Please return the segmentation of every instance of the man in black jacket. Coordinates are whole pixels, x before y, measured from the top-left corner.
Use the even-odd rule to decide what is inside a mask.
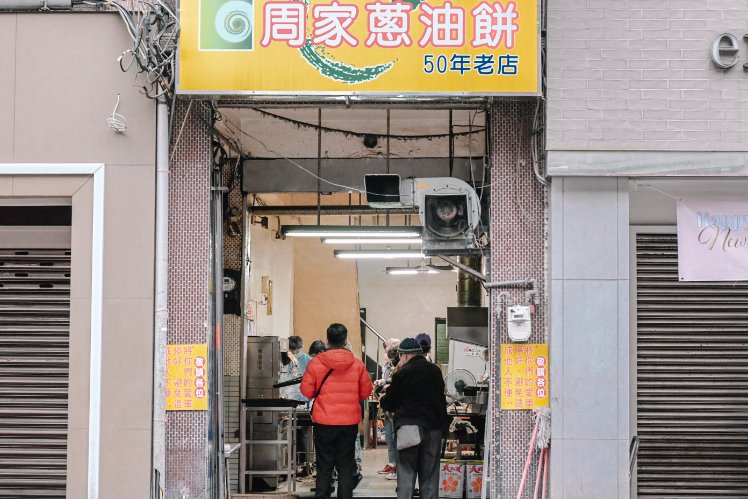
[[[439,367],[425,359],[419,342],[412,338],[407,338],[399,344],[400,363],[385,394],[379,401],[383,409],[395,413],[394,422],[396,435],[403,426],[415,425],[420,435],[420,443],[411,447],[398,450],[397,467],[397,481],[398,499],[411,499],[417,475],[421,499],[437,499],[439,479],[439,456],[443,431],[448,423],[444,381]]]

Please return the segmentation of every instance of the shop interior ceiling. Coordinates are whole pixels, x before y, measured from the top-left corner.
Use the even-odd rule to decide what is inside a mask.
[[[250,203],[263,206],[301,207],[367,205],[363,189],[363,175],[369,173],[398,173],[402,177],[456,177],[479,186],[484,182],[485,132],[485,114],[481,109],[433,110],[366,108],[242,108],[219,108],[221,118],[216,123],[217,130],[232,141],[245,159],[242,163],[245,190],[251,193]],[[341,211],[334,214],[325,211],[321,224],[406,225],[419,225],[418,213],[356,215]],[[280,217],[280,223],[316,223],[316,213]]]

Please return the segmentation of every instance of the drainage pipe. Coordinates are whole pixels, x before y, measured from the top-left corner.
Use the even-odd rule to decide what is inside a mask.
[[[166,412],[165,408],[166,358],[166,351],[168,324],[168,241],[169,173],[168,169],[169,125],[168,106],[163,98],[158,100],[157,109],[156,154],[156,191],[154,297],[153,389],[152,468],[159,472],[154,476],[160,476],[160,484],[152,484],[151,490],[159,488],[165,491],[165,428]]]
[[[225,497],[224,482],[225,463],[223,458],[224,444],[224,422],[223,418],[224,408],[224,396],[223,391],[224,377],[222,344],[224,303],[223,296],[223,203],[224,195],[228,190],[223,184],[221,171],[214,169],[212,173],[212,268],[213,320],[213,327],[208,348],[210,360],[208,373],[213,375],[213,380],[207,381],[214,389],[214,395],[209,400],[209,409],[210,413],[208,419],[209,431],[214,434],[208,438],[209,456],[209,473],[208,478],[209,498],[214,499]]]

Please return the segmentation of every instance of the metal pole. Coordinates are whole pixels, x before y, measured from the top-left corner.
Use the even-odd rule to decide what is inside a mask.
[[[152,490],[165,489],[166,461],[165,454],[166,412],[165,408],[166,360],[166,351],[168,324],[168,243],[169,172],[168,168],[169,136],[169,122],[168,107],[165,100],[160,98],[157,105],[156,166],[155,261],[154,284],[154,298],[153,389],[152,438],[152,468],[158,472],[158,484],[152,483]]]
[[[321,225],[321,179],[322,171],[321,173],[322,135],[322,109],[318,108],[318,131],[317,170],[317,225]]]
[[[241,295],[242,299],[241,308],[242,313],[241,350],[240,381],[240,400],[246,397],[247,389],[246,382],[247,360],[247,334],[250,326],[247,309],[249,297],[250,250],[251,240],[251,216],[248,212],[248,196],[243,193],[242,202],[242,218],[243,222],[242,229],[242,255]],[[238,476],[240,493],[245,493],[245,477],[244,473],[248,459],[246,447],[244,443],[247,438],[246,432],[247,414],[244,404],[240,402],[240,454]]]
[[[209,416],[209,426],[215,431],[214,436],[213,447],[210,451],[211,461],[223,453],[223,364],[222,341],[223,311],[223,194],[226,189],[222,185],[222,171],[214,169],[213,174],[213,281],[214,325],[210,348],[213,350],[212,361],[213,384],[215,397],[211,397],[215,404],[212,409],[213,422]],[[213,484],[210,488],[218,498],[223,499],[225,494],[222,478],[224,474],[224,460],[218,458],[211,470],[216,469],[218,476],[218,486],[216,491],[216,476],[212,479]],[[209,485],[211,481],[209,476]]]
[[[385,338],[363,318],[360,318],[361,323],[362,323],[368,328],[383,342],[385,341]]]

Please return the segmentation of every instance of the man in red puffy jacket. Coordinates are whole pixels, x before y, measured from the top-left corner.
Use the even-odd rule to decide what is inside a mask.
[[[347,342],[347,330],[344,325],[335,323],[330,325],[327,330],[328,350],[314,357],[309,363],[301,383],[301,393],[309,399],[314,399],[311,415],[314,425],[314,435],[317,471],[315,497],[326,498],[331,496],[333,468],[337,469],[339,485],[338,498],[349,499],[353,497],[353,479],[356,469],[355,456],[355,440],[358,436],[358,425],[362,418],[361,401],[366,399],[371,393],[373,389],[370,377],[362,361],[358,359],[345,347]]]

